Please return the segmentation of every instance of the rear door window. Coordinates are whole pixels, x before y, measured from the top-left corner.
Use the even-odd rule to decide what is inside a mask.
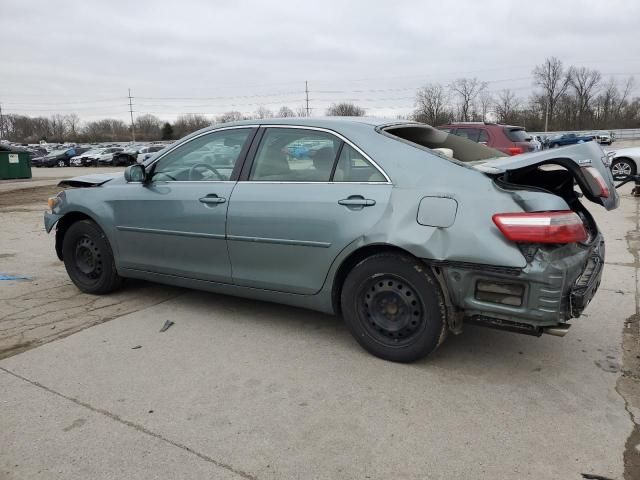
[[[344,144],[340,156],[334,175],[333,181],[338,182],[386,182],[385,178],[378,169],[373,166],[361,153],[349,145]]]
[[[481,129],[477,128],[458,128],[454,134],[463,138],[466,138],[478,143]]]

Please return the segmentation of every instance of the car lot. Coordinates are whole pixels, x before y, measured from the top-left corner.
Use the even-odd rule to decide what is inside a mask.
[[[26,278],[0,282],[0,377],[3,414],[0,418],[0,477],[15,478],[160,478],[546,478],[571,479],[589,473],[611,478],[638,478],[640,433],[630,417],[640,418],[638,351],[637,277],[640,237],[638,200],[625,189],[620,209],[609,213],[591,208],[607,239],[607,264],[600,292],[565,338],[535,338],[471,327],[449,340],[430,359],[410,365],[398,365],[375,359],[360,349],[338,319],[306,310],[137,282],[109,297],[93,297],[76,291],[53,252],[53,238],[42,231],[42,212],[57,177],[114,169],[38,169],[32,182],[0,182],[0,216],[5,234],[0,238],[0,272]],[[158,332],[167,319],[176,322],[166,333]]]

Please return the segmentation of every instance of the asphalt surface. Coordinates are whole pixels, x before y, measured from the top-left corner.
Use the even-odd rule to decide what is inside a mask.
[[[640,354],[638,330],[638,253],[640,241],[638,201],[626,189],[621,208],[613,212],[592,208],[607,241],[607,263],[601,290],[564,339],[544,335],[541,339],[469,326],[460,336],[451,336],[432,357],[411,365],[394,364],[374,358],[360,349],[339,319],[309,311],[260,302],[135,282],[116,294],[99,298],[81,294],[71,285],[53,251],[53,238],[42,232],[40,195],[36,188],[32,202],[12,203],[0,191],[0,272],[27,277],[21,281],[0,282],[0,372],[0,479],[223,478],[279,479],[283,478],[460,479],[581,479],[585,473],[613,479],[640,479],[640,433],[633,419],[640,420]],[[176,323],[161,334],[160,330],[166,320]]]

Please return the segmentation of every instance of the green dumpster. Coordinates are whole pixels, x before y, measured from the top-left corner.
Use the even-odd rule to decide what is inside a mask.
[[[0,151],[0,180],[11,179],[32,178],[31,167],[31,163],[29,153],[24,152]]]

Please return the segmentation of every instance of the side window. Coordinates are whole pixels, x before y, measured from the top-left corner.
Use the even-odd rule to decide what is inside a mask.
[[[310,182],[326,182],[330,180],[332,170],[341,140],[328,133],[313,130],[289,128],[267,128],[258,148],[248,180],[259,181],[287,181]]]
[[[487,143],[489,142],[489,137],[487,131],[481,128],[478,140],[478,142],[482,142]]]
[[[478,142],[479,135],[481,130],[477,128],[458,128],[456,132],[456,135],[462,137],[462,138],[466,138],[475,142]]]
[[[225,181],[230,179],[235,165],[238,160],[243,147],[252,129],[244,128],[242,129],[232,129],[214,132],[201,136],[178,147],[159,160],[155,165],[152,176],[152,181]]]
[[[340,156],[334,175],[333,181],[338,182],[386,182],[385,177],[368,161],[356,150],[348,144],[344,144]]]

